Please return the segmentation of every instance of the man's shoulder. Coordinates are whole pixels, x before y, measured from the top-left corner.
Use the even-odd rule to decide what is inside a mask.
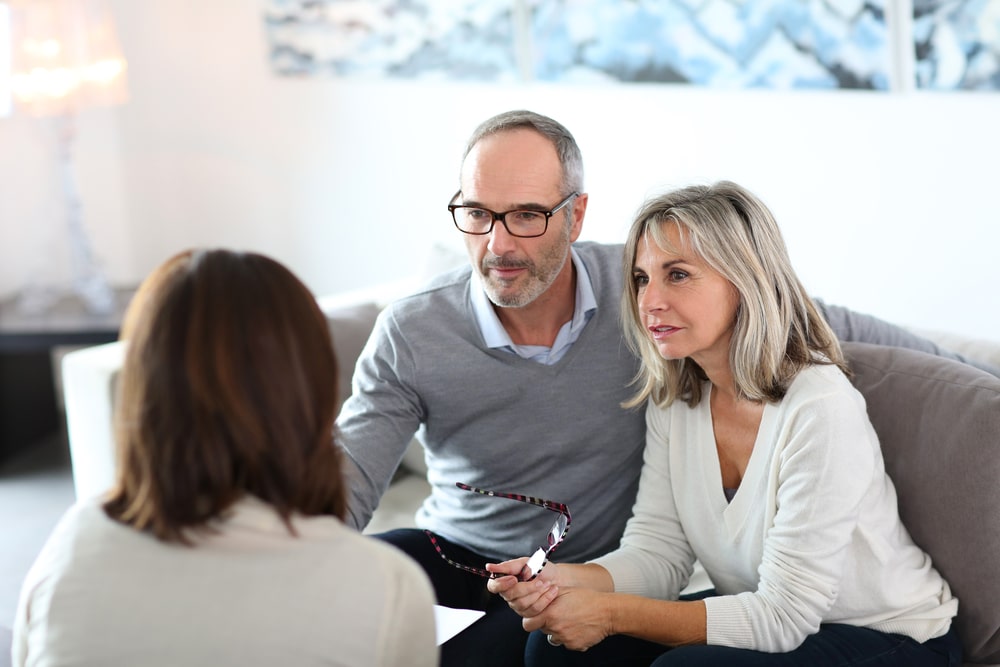
[[[585,262],[589,260],[600,263],[602,266],[606,266],[608,262],[613,262],[615,269],[619,268],[623,256],[624,248],[624,244],[611,244],[592,241],[579,241],[573,244],[573,248],[581,257]]]
[[[443,306],[459,307],[465,301],[471,278],[471,268],[468,264],[450,269],[426,279],[414,289],[407,294],[392,301],[386,309],[398,316],[413,313],[427,312],[427,308],[433,307],[438,311]]]
[[[600,300],[617,294],[621,287],[622,263],[624,248],[623,244],[610,244],[595,242],[578,242],[573,244],[574,249],[589,274],[591,283]]]

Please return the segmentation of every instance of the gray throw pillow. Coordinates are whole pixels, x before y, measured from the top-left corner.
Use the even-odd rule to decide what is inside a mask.
[[[916,543],[929,553],[937,570],[945,577],[960,602],[956,624],[965,651],[964,664],[1000,664],[1000,450],[1000,378],[961,363],[910,350],[857,343],[842,344],[854,374],[853,383],[866,399],[869,416],[879,437],[888,472],[897,489],[901,517]]]

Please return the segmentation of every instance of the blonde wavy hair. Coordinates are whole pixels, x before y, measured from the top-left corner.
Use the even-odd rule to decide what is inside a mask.
[[[629,346],[643,362],[635,381],[639,391],[622,405],[636,408],[648,399],[659,405],[668,405],[679,398],[691,406],[699,404],[706,375],[692,359],[664,359],[649,336],[638,308],[637,287],[633,274],[639,244],[644,238],[665,250],[673,250],[664,229],[672,222],[678,226],[681,237],[705,262],[733,285],[739,296],[729,356],[738,396],[747,400],[776,402],[782,398],[799,370],[814,364],[834,364],[847,374],[848,370],[835,334],[815,306],[793,270],[782,235],[771,212],[755,195],[735,183],[723,181],[710,185],[689,186],[649,199],[639,210],[630,229],[624,253],[624,284],[621,310],[625,335]]]

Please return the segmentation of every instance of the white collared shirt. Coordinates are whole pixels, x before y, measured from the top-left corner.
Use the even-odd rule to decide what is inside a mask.
[[[514,344],[498,317],[493,306],[480,282],[479,289],[471,289],[471,300],[476,320],[487,346],[493,349],[502,349],[518,355],[523,358],[547,365],[553,365],[563,357],[580,335],[597,308],[597,302],[588,272],[575,250],[571,246],[571,258],[577,273],[575,304],[572,318],[561,327],[552,346],[524,345]]]

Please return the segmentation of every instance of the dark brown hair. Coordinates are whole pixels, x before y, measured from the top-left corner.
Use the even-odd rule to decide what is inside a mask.
[[[190,543],[188,531],[202,529],[248,493],[273,506],[293,534],[291,514],[345,516],[345,502],[339,451],[333,437],[337,404],[337,366],[327,322],[309,289],[284,266],[262,255],[221,250],[191,250],[170,258],[144,281],[127,310],[121,334],[127,349],[119,386],[116,414],[117,480],[103,508],[110,517],[166,541]]]

